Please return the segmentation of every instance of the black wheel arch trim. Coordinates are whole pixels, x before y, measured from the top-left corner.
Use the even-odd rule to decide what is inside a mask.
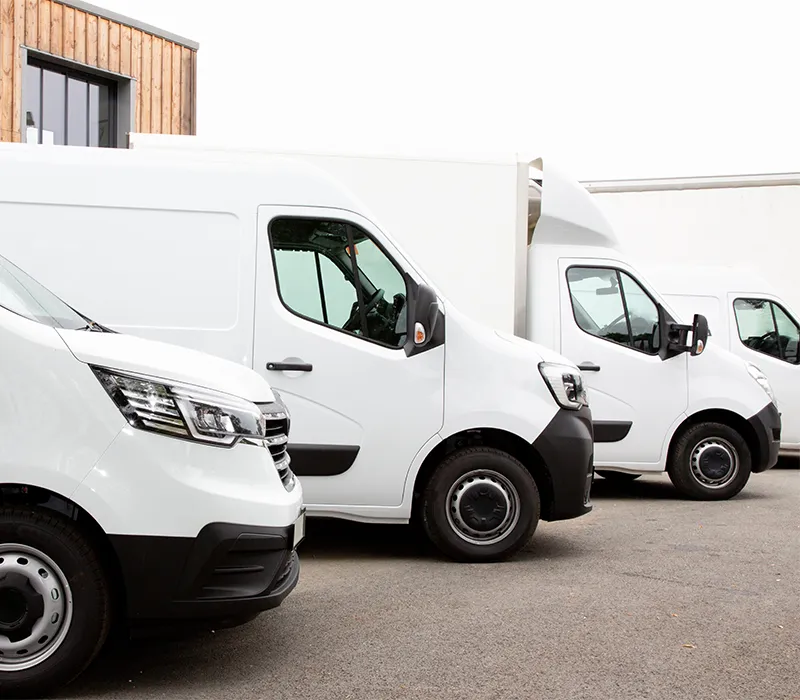
[[[291,459],[291,468],[294,474],[299,477],[308,476],[334,476],[343,474],[351,468],[355,461],[360,450],[360,446],[356,445],[299,444],[290,443],[287,450]]]
[[[629,433],[632,427],[633,423],[629,421],[593,421],[594,442],[599,443],[612,443],[622,441]]]

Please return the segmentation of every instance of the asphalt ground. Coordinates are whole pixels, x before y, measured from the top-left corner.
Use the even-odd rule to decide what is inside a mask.
[[[241,628],[113,646],[62,696],[79,698],[250,699],[316,698],[380,700],[386,698],[605,700],[658,698],[748,700],[800,700],[800,469],[786,465],[753,477],[739,498],[719,503],[681,501],[665,477],[647,477],[623,486],[596,479],[592,514],[572,521],[541,524],[530,546],[510,563],[467,566],[442,560],[407,528],[312,520],[301,548],[301,583],[283,605]]]

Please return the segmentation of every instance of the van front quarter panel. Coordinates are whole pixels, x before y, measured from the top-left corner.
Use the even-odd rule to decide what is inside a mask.
[[[127,423],[113,404],[88,366],[77,361],[54,328],[27,319],[0,307],[0,484],[23,484],[43,488],[67,498],[71,496]]]
[[[689,358],[689,404],[687,412],[690,415],[713,408],[728,410],[748,420],[771,402],[770,398],[758,383],[748,373],[745,362],[731,353],[715,347],[711,336],[705,350],[701,355]]]
[[[590,408],[574,410],[559,407],[539,371],[539,363],[543,361],[566,362],[563,358],[525,340],[491,331],[473,322],[452,308],[448,308],[448,325],[445,390],[445,419],[442,438],[476,432],[484,443],[509,451],[527,467],[537,483],[542,503],[542,519],[559,520],[580,516],[590,511],[589,491],[593,474],[593,438]]]

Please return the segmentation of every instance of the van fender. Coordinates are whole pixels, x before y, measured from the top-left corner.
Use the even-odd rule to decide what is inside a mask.
[[[666,470],[670,447],[680,427],[693,418],[706,411],[724,411],[735,415],[746,422],[764,406],[755,411],[743,403],[729,398],[721,400],[710,397],[692,403],[684,413],[677,417],[666,434],[662,446],[660,464],[662,471]],[[769,403],[769,398],[765,395],[764,407]]]
[[[558,412],[558,408],[554,405],[545,425],[539,425],[525,419],[518,415],[501,411],[480,411],[465,413],[458,416],[456,420],[447,420],[442,430],[425,443],[416,455],[406,475],[401,506],[403,514],[410,518],[415,484],[419,473],[426,459],[436,447],[450,437],[470,430],[493,429],[515,436],[531,445],[543,431]]]

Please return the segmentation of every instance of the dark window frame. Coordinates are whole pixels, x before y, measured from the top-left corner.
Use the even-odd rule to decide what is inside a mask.
[[[660,306],[647,289],[630,271],[608,265],[570,264],[565,271],[565,279],[569,295],[570,307],[575,324],[581,332],[598,340],[608,342],[616,345],[650,357],[659,357],[660,348],[656,348],[654,352],[647,352],[634,346],[630,318],[620,273],[624,273],[634,281],[655,306],[657,313]],[[569,271],[573,268],[577,269],[600,270],[607,270],[615,272],[625,315],[628,332],[628,344],[623,343],[591,333],[582,328],[575,313],[575,308],[573,303],[569,277]]]
[[[753,301],[758,301],[766,303],[770,305],[769,309],[774,331],[777,337],[780,338],[780,334],[777,325],[774,308],[778,307],[784,314],[795,326],[798,330],[800,336],[800,325],[788,310],[779,303],[771,299],[757,296],[751,296],[747,297],[735,297],[731,305],[737,330],[737,336],[741,344],[749,350],[786,363],[791,366],[800,366],[800,348],[798,351],[798,362],[792,362],[785,358],[784,348],[777,342],[779,357],[758,349],[746,345],[742,337],[736,307],[738,301],[746,302]]]
[[[365,314],[363,314],[363,291],[360,279],[362,273],[357,264],[355,249],[353,230],[361,232],[383,253],[397,271],[405,286],[406,299],[405,312],[407,316],[407,328],[410,328],[409,278],[394,258],[378,240],[362,227],[349,220],[342,218],[313,215],[292,214],[275,216],[268,222],[267,235],[273,267],[276,291],[283,307],[294,316],[353,338],[359,339],[390,350],[405,351],[405,343],[399,346],[391,345],[369,337],[365,325]],[[358,281],[360,284],[354,284],[359,305],[362,325],[362,336],[352,332],[304,315],[291,308],[284,299],[280,287],[278,268],[272,234],[274,222],[287,220],[317,221],[344,224],[348,235],[348,257],[356,270],[348,270],[349,274],[354,275],[352,282]],[[332,256],[325,256],[342,271],[342,267]],[[318,285],[322,279],[318,276]]]
[[[119,98],[119,82],[110,78],[99,76],[95,73],[81,70],[80,68],[49,60],[35,54],[28,54],[26,65],[59,74],[65,76],[66,81],[64,98],[65,102],[64,109],[65,115],[63,124],[65,141],[68,139],[68,121],[69,79],[85,83],[89,86],[93,85],[105,87],[109,90],[109,122],[108,126],[109,144],[106,148],[120,148],[118,141]],[[39,85],[39,113],[36,120],[39,137],[39,144],[41,144],[41,133],[43,126],[44,102],[43,73]],[[87,116],[87,145],[90,141],[89,134],[89,121]],[[91,93],[87,90],[87,103]]]

